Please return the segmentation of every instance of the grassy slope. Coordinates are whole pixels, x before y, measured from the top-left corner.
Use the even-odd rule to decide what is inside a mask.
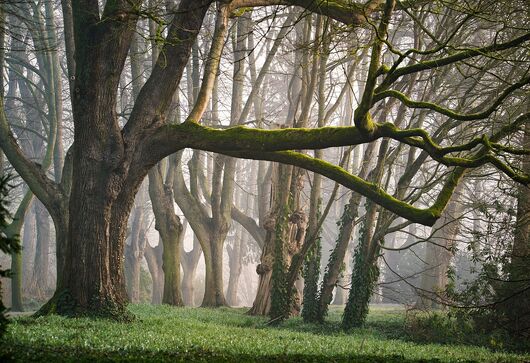
[[[329,325],[303,325],[299,319],[292,319],[279,328],[267,327],[264,319],[245,315],[243,309],[208,309],[174,308],[162,306],[135,305],[130,308],[139,317],[134,323],[116,323],[103,320],[79,319],[68,319],[55,316],[35,319],[29,318],[18,318],[11,324],[4,344],[0,346],[0,360],[35,361],[212,361],[242,362],[247,361],[289,361],[298,362],[321,361],[330,362],[337,361],[400,362],[511,361],[515,362],[530,361],[530,355],[521,355],[493,352],[480,347],[413,343],[405,340],[402,311],[377,310],[370,313],[368,327],[346,334],[338,331],[336,322],[340,317],[340,312],[332,311]]]

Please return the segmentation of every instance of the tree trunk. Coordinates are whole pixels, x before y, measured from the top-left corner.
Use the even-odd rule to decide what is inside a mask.
[[[29,211],[24,220],[22,243],[23,252],[23,279],[24,295],[33,295],[32,286],[34,286],[33,279],[33,271],[35,259],[36,239],[35,207],[33,202]]]
[[[349,202],[345,206],[339,224],[339,234],[337,238],[337,242],[331,254],[326,268],[326,272],[324,276],[320,291],[319,304],[319,320],[323,321],[327,315],[328,309],[333,297],[333,291],[340,277],[346,254],[355,226],[356,221],[359,214],[359,206],[363,197],[358,193],[353,193],[350,198]],[[374,142],[366,148],[364,155],[364,160],[371,160],[375,147]],[[368,174],[370,163],[366,161],[359,172],[360,178],[365,178]]]
[[[448,281],[447,271],[451,260],[454,254],[453,251],[460,226],[460,215],[462,212],[463,206],[460,200],[464,184],[462,181],[456,188],[451,201],[441,216],[432,228],[431,235],[427,242],[424,270],[421,275],[421,279],[418,299],[415,307],[421,309],[439,309],[444,307],[445,297],[445,291]]]
[[[143,190],[136,197],[132,218],[131,229],[129,237],[130,244],[126,248],[126,267],[128,294],[129,298],[132,303],[138,303],[140,300],[140,283],[141,263],[143,259],[143,251],[145,246],[144,234],[145,236],[144,223],[144,201]]]
[[[227,306],[228,304],[224,296],[223,277],[223,246],[224,238],[221,240],[212,236],[209,245],[211,249],[203,250],[206,268],[205,285],[204,297],[201,306],[204,307],[212,307]]]
[[[228,286],[226,295],[227,301],[230,306],[238,306],[239,304],[237,294],[239,279],[241,274],[242,268],[242,252],[244,243],[243,240],[243,236],[244,234],[241,227],[237,227],[236,232],[235,239],[233,245],[227,247],[228,252],[230,272],[229,277]]]
[[[36,200],[35,203],[35,208],[37,231],[37,241],[33,275],[33,280],[35,284],[34,288],[31,290],[35,292],[37,298],[40,300],[50,296],[48,295],[49,287],[49,282],[48,278],[49,274],[49,261],[51,234],[49,216],[47,211],[40,201]]]
[[[195,277],[199,260],[202,253],[202,250],[198,238],[194,235],[193,249],[188,252],[183,252],[182,257],[181,264],[183,268],[182,289],[183,298],[185,306],[195,306]]]
[[[146,244],[145,255],[144,255],[147,262],[149,271],[151,275],[153,283],[151,304],[162,304],[162,297],[164,290],[164,280],[162,266],[162,243],[160,242],[156,247],[151,247],[147,242]]]
[[[267,315],[270,309],[271,299],[270,301],[271,293],[271,286],[272,268],[274,257],[274,221],[271,219],[266,220],[264,226],[267,231],[264,246],[261,254],[260,261],[256,268],[256,271],[259,277],[258,289],[252,307],[248,313],[251,315]]]
[[[56,296],[61,303],[57,303],[57,312],[63,315],[82,315],[87,314],[114,317],[119,319],[128,317],[125,307],[128,300],[126,293],[122,259],[123,247],[129,213],[133,203],[135,190],[121,200],[117,200],[112,207],[108,201],[115,198],[96,197],[89,186],[92,185],[100,191],[105,190],[92,176],[99,173],[88,173],[82,178],[73,178],[78,180],[83,179],[87,181],[87,185],[74,186],[70,206],[70,223],[68,235],[66,264],[64,270],[65,277],[63,286],[59,286]],[[87,164],[79,160],[80,165]],[[63,298],[70,302],[66,304]]]
[[[184,228],[179,218],[175,213],[173,198],[173,193],[170,185],[164,185],[162,175],[160,169],[161,165],[158,165],[149,172],[149,193],[152,203],[153,211],[155,215],[155,227],[159,234],[163,246],[162,257],[163,262],[162,267],[164,274],[164,289],[162,303],[177,306],[183,306],[184,304],[182,297],[180,267],[182,245],[184,236]]]
[[[351,248],[348,248],[345,255],[343,266],[342,270],[339,277],[335,291],[335,295],[333,300],[332,305],[343,305],[346,303],[347,295],[347,291],[345,287],[349,285],[350,282],[351,268],[349,267],[351,258]]]
[[[11,282],[11,311],[23,311],[22,290],[23,274],[22,253],[20,250],[19,252],[13,253],[11,257],[11,271],[12,275]],[[3,231],[7,239],[15,239],[20,233],[26,213],[33,198],[33,193],[27,190],[13,218],[13,221]]]
[[[400,302],[398,294],[395,290],[391,283],[394,280],[399,280],[399,276],[392,271],[398,271],[399,251],[386,250],[384,251],[385,271],[383,279],[384,283],[382,286],[382,303],[393,303]],[[395,232],[385,236],[385,246],[392,248],[396,248],[396,237],[397,233]]]
[[[184,235],[182,225],[180,225],[180,228],[172,231],[171,237],[164,241],[163,254],[163,260],[164,282],[162,303],[177,306],[184,306],[181,289],[180,261],[181,259],[181,245],[183,242]]]

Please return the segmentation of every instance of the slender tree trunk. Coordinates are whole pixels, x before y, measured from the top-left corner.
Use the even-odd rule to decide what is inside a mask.
[[[355,224],[359,214],[359,208],[362,198],[361,194],[353,193],[350,198],[349,202],[345,206],[339,224],[339,234],[337,238],[337,242],[330,256],[321,286],[319,300],[319,321],[323,321],[327,315],[328,309],[333,297],[333,291],[340,277],[346,254],[354,230]],[[375,146],[372,142],[366,149],[364,155],[364,160],[371,160]],[[359,173],[360,177],[367,177],[370,163],[364,163]]]
[[[162,297],[164,290],[164,273],[162,267],[162,243],[161,242],[155,247],[151,247],[147,242],[146,244],[145,255],[144,255],[147,262],[149,271],[151,275],[153,283],[151,303],[154,304],[162,304]]]
[[[35,259],[36,239],[35,205],[32,202],[29,212],[26,216],[24,222],[22,241],[23,255],[23,275],[24,283],[23,281],[24,293],[26,295],[33,295],[32,286],[34,286],[33,281],[33,271]]]
[[[182,289],[184,304],[187,306],[195,306],[195,277],[199,260],[202,253],[202,250],[198,238],[194,235],[193,249],[188,252],[183,252],[182,257],[181,264],[183,268]]]
[[[31,290],[34,290],[38,299],[46,299],[49,288],[49,259],[50,251],[51,233],[49,215],[47,211],[40,201],[36,200],[35,209],[37,229],[37,242],[34,266],[33,275],[33,280],[35,284],[35,288]]]
[[[377,213],[377,208],[374,203],[367,201],[365,217],[359,235],[359,242],[355,249],[352,270],[352,280],[347,303],[345,307],[342,323],[343,328],[350,329],[363,324],[368,313],[368,305],[379,275],[379,270],[377,264],[377,259],[371,254],[370,247],[370,242],[372,241],[373,229],[376,223]]]
[[[238,306],[239,304],[237,293],[238,291],[238,285],[242,269],[242,251],[244,242],[243,241],[243,232],[241,227],[237,227],[236,232],[235,239],[233,245],[227,247],[228,252],[230,272],[226,296],[228,304],[231,306]]]
[[[163,262],[162,266],[164,273],[164,286],[162,302],[166,304],[180,306],[184,305],[182,297],[181,284],[180,266],[182,245],[184,236],[184,228],[179,218],[175,213],[173,198],[173,193],[170,185],[164,184],[160,164],[149,172],[149,192],[155,217],[155,227],[159,233],[161,242],[163,246],[162,258]]]
[[[143,259],[144,241],[145,232],[144,227],[144,200],[143,191],[140,191],[139,195],[136,196],[135,207],[133,211],[130,236],[129,237],[130,244],[127,248],[127,258],[126,269],[128,285],[128,295],[131,302],[136,303],[140,302],[140,283],[141,263]]]
[[[12,275],[11,282],[11,311],[23,311],[23,300],[22,289],[23,277],[22,252],[12,254],[11,259],[11,271]],[[15,239],[20,233],[26,213],[33,198],[33,194],[31,191],[27,191],[24,196],[14,216],[12,223],[3,230],[8,239]]]
[[[444,307],[445,297],[445,290],[448,282],[447,271],[452,258],[454,255],[453,251],[460,226],[460,215],[464,206],[459,202],[464,184],[462,181],[457,187],[451,201],[441,216],[432,228],[432,233],[427,242],[424,270],[421,275],[419,294],[416,307],[420,309],[439,309]]]
[[[384,284],[382,287],[382,295],[383,303],[394,303],[399,302],[399,297],[391,283],[394,280],[398,280],[399,276],[392,271],[397,271],[397,267],[399,259],[399,251],[394,251],[388,250],[384,252],[384,260],[386,263],[385,268],[384,279]],[[392,248],[397,248],[396,241],[397,233],[395,232],[385,236],[385,246]]]

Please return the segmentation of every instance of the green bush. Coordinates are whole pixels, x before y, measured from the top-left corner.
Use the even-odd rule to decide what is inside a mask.
[[[416,312],[408,313],[405,320],[405,331],[411,340],[419,342],[435,342],[445,344],[463,344],[487,347],[495,351],[511,350],[514,351],[526,351],[530,349],[530,345],[523,340],[514,340],[505,329],[491,329],[489,323],[487,327],[479,323],[487,318],[477,319],[477,315],[471,315],[468,311],[462,310],[454,310],[449,312]],[[495,318],[493,315],[489,318]]]

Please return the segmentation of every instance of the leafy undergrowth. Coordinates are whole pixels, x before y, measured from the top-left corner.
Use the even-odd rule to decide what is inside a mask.
[[[457,345],[421,344],[410,341],[404,329],[404,311],[372,309],[367,326],[347,334],[339,331],[337,322],[340,318],[340,310],[331,310],[329,322],[323,325],[304,325],[299,318],[290,320],[279,327],[269,327],[264,318],[247,316],[244,309],[227,309],[174,308],[167,306],[134,305],[129,308],[138,317],[133,323],[119,323],[110,321],[84,318],[70,319],[54,316],[35,318],[17,318],[10,324],[6,339],[0,346],[0,361],[44,361],[48,362],[67,361],[77,362],[124,361],[196,361],[245,362],[249,361],[274,362],[469,362],[477,361],[510,362],[530,361],[530,355],[491,351],[482,347]]]

